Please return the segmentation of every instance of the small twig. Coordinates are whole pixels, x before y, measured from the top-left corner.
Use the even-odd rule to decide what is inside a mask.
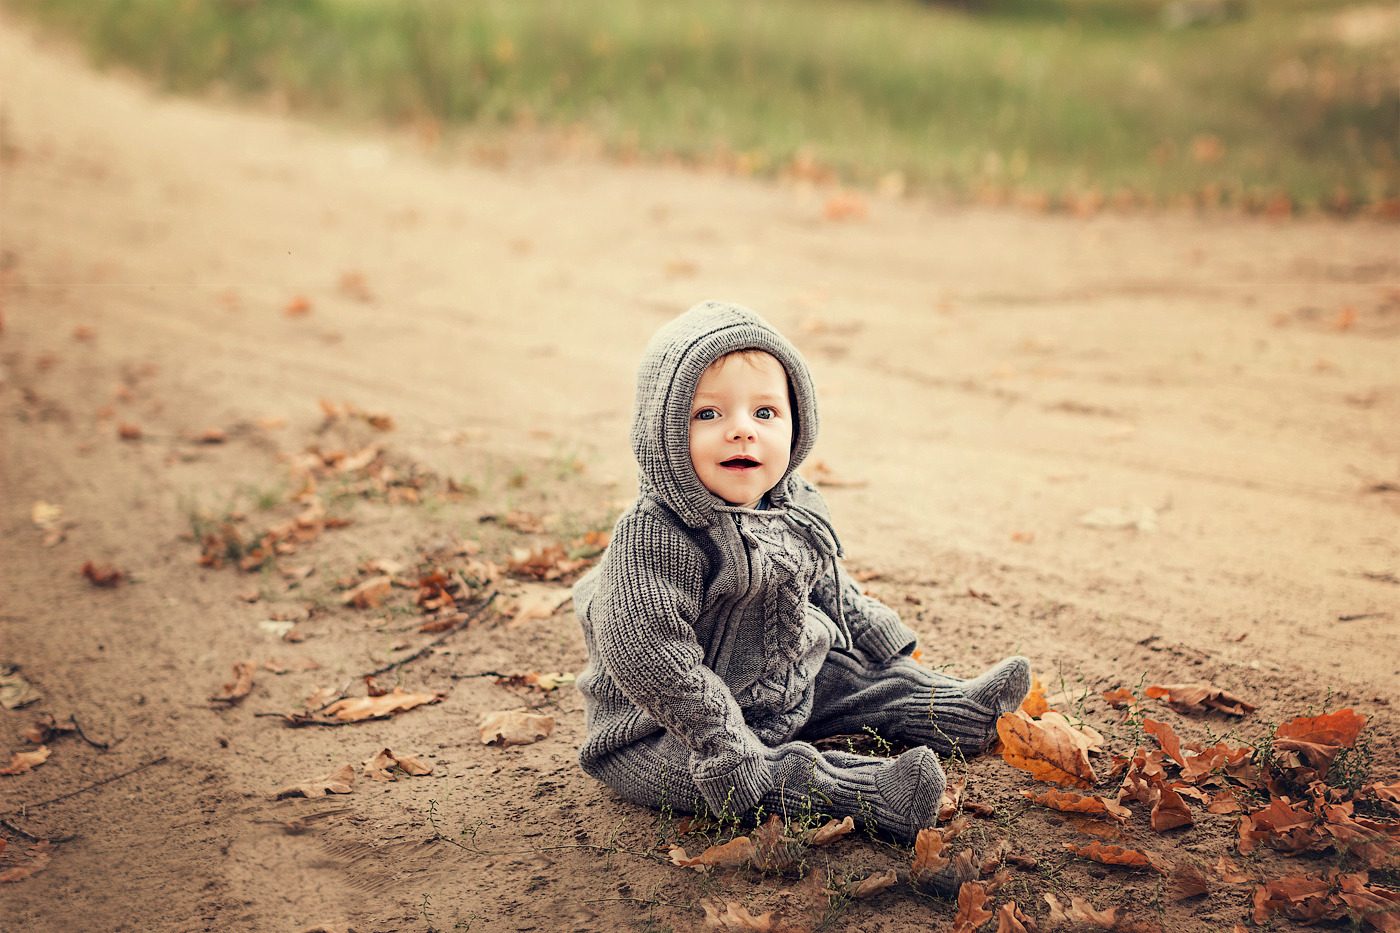
[[[102,750],[106,750],[110,748],[110,743],[100,743],[93,740],[86,735],[75,716],[71,715],[69,718],[78,736],[86,743],[95,748]]]
[[[289,726],[295,727],[310,726],[337,727],[351,725],[353,721],[345,720],[322,720],[311,718],[314,714],[309,714],[299,717],[294,714],[272,713],[255,713],[253,717],[262,718],[277,718],[282,720]]]
[[[45,837],[34,834],[6,819],[0,819],[0,825],[16,833],[29,839],[41,842],[46,842],[50,844],[57,844],[69,841],[76,838],[76,834],[71,833],[56,837]]]
[[[24,804],[19,807],[6,811],[1,816],[9,816],[13,814],[41,807],[69,798],[130,775],[160,763],[167,761],[167,756],[161,756],[157,758],[99,781],[92,783],[73,791],[31,804]]]
[[[1386,612],[1372,612],[1368,613],[1338,616],[1338,622],[1348,622],[1373,618],[1381,618],[1388,617],[1390,614]]]
[[[481,672],[462,674],[453,673],[449,675],[452,679],[466,679],[486,677],[491,677],[504,678],[510,676],[496,671],[483,671]]]
[[[440,644],[452,635],[468,626],[480,616],[496,599],[498,592],[494,591],[460,623],[429,642],[412,655],[392,662],[362,676],[374,677],[417,660],[430,653],[432,649]]]

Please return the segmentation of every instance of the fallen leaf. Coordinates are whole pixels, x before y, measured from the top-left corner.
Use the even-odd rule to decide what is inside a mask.
[[[700,904],[705,914],[705,926],[726,931],[758,931],[758,933],[768,933],[773,930],[771,910],[756,917],[741,905],[734,902],[725,902],[715,898],[702,900]]]
[[[26,850],[31,859],[27,864],[11,868],[0,874],[0,883],[13,883],[25,880],[46,868],[50,859],[47,840],[42,840]]]
[[[285,315],[294,317],[308,314],[312,308],[312,304],[309,298],[303,295],[298,295],[291,298],[284,307]]]
[[[518,592],[507,597],[498,611],[507,621],[507,628],[514,628],[533,620],[548,619],[564,605],[571,597],[571,592],[566,588],[550,584],[527,583],[521,584]]]
[[[1253,896],[1254,910],[1253,919],[1255,923],[1263,923],[1275,914],[1307,924],[1327,919],[1339,919],[1346,914],[1345,904],[1331,899],[1331,881],[1321,877],[1295,874],[1275,879],[1257,886]]]
[[[362,773],[369,779],[382,782],[396,781],[399,773],[409,776],[418,776],[431,774],[433,769],[415,756],[397,756],[390,749],[386,748],[364,763]]]
[[[140,440],[143,435],[143,429],[138,425],[133,423],[121,422],[118,426],[118,437],[123,440],[134,441]]]
[[[1194,821],[1191,812],[1179,795],[1163,783],[1158,789],[1158,798],[1151,811],[1150,824],[1153,830],[1160,833],[1173,829],[1191,825]]]
[[[987,899],[986,887],[981,882],[964,882],[959,889],[957,900],[957,910],[954,916],[951,933],[971,933],[992,917],[993,913],[985,909],[984,905]]]
[[[753,831],[752,839],[755,851],[754,866],[763,871],[784,871],[797,862],[806,846],[799,840],[789,837],[785,834],[786,827],[777,814],[771,814],[762,826]]]
[[[714,867],[723,868],[733,868],[750,864],[757,854],[751,839],[746,836],[740,836],[722,845],[711,846],[693,858],[689,857],[685,850],[678,846],[672,846],[668,854],[672,864],[681,867],[689,867],[699,871]]]
[[[940,800],[937,821],[942,822],[952,819],[958,812],[961,806],[961,799],[966,783],[966,774],[954,779],[947,780]]]
[[[1191,860],[1183,860],[1173,868],[1168,881],[1167,894],[1173,901],[1208,896],[1211,890],[1206,870]]]
[[[392,578],[386,575],[372,578],[361,583],[341,595],[341,600],[343,604],[359,608],[376,608],[380,606],[386,596],[390,593],[392,585]]]
[[[1144,694],[1149,698],[1162,699],[1176,711],[1184,714],[1208,712],[1214,710],[1241,717],[1254,710],[1255,706],[1225,691],[1205,683],[1157,685],[1147,687]]]
[[[1234,861],[1222,854],[1211,868],[1214,878],[1222,883],[1229,884],[1238,884],[1252,880],[1252,876],[1245,872],[1241,871]]]
[[[499,744],[503,746],[515,744],[530,744],[550,735],[556,723],[553,717],[533,713],[525,709],[484,714],[479,721],[478,726],[483,744]]]
[[[108,588],[115,587],[121,583],[124,575],[112,565],[108,564],[97,565],[91,561],[87,561],[82,565],[81,572],[94,586]]]
[[[1078,857],[1095,861],[1103,864],[1136,869],[1152,869],[1165,874],[1169,867],[1156,856],[1138,850],[1125,848],[1114,845],[1106,845],[1096,840],[1086,846],[1077,846],[1072,843],[1063,843],[1066,849]]]
[[[1043,895],[1050,908],[1048,920],[1053,924],[1091,924],[1116,933],[1160,933],[1160,927],[1149,922],[1133,920],[1126,916],[1120,916],[1118,907],[1102,910],[1096,909],[1086,900],[1077,896],[1072,896],[1070,904],[1067,908],[1050,892]]]
[[[1136,704],[1136,698],[1130,691],[1125,688],[1119,688],[1109,691],[1105,691],[1102,695],[1103,699],[1114,709],[1123,709],[1128,708]]]
[[[27,741],[36,745],[41,745],[53,738],[76,731],[76,725],[59,725],[51,714],[45,713],[38,718],[34,720],[21,732],[21,736]]]
[[[0,775],[11,776],[26,773],[44,762],[49,758],[51,751],[47,746],[41,746],[32,751],[14,753],[9,765],[0,770]]]
[[[833,221],[864,220],[868,215],[867,203],[863,197],[853,192],[843,191],[837,191],[828,197],[823,208],[823,215],[826,220]]]
[[[851,897],[855,899],[862,899],[870,897],[877,893],[893,886],[898,882],[898,873],[892,868],[882,873],[872,873],[857,884],[851,892]]]
[[[998,924],[997,933],[1028,933],[1027,923],[1028,919],[1013,900],[1004,904],[995,914]]]
[[[295,671],[311,671],[320,669],[321,664],[313,659],[305,657],[301,657],[294,660],[285,660],[277,658],[268,659],[263,662],[263,668],[271,673],[280,675]]]
[[[507,561],[507,574],[518,578],[541,581],[556,581],[561,580],[589,566],[593,562],[586,558],[570,559],[560,543],[546,543],[534,547],[513,550]]]
[[[916,837],[911,873],[911,880],[917,884],[936,876],[951,864],[951,859],[941,854],[945,846],[944,834],[938,828],[930,827],[919,831]]]
[[[1004,715],[998,720],[997,729],[1003,745],[1002,755],[1006,762],[1019,769],[1026,771],[1037,779],[1065,786],[1090,787],[1098,781],[1083,745],[1062,729],[1046,727],[1019,711]]]
[[[1160,529],[1159,519],[1156,511],[1150,507],[1144,507],[1140,509],[1124,509],[1109,507],[1098,507],[1080,516],[1079,523],[1084,526],[1103,530],[1122,530],[1131,529],[1144,533],[1154,533]]]
[[[832,819],[819,828],[809,831],[805,837],[806,843],[811,846],[823,846],[838,838],[854,831],[854,823],[852,817],[848,816],[839,821]]]
[[[1034,803],[1064,812],[1107,816],[1123,824],[1132,813],[1129,809],[1099,796],[1087,797],[1072,792],[1051,790],[1038,795],[1028,791],[1021,792]]]
[[[440,702],[446,696],[446,692],[428,693],[408,693],[400,686],[396,685],[391,693],[379,697],[349,698],[336,701],[323,711],[328,716],[333,716],[342,721],[358,721],[387,717],[396,712],[409,710],[420,705]]]
[[[1363,794],[1375,796],[1383,808],[1400,817],[1400,781],[1390,785],[1383,785],[1379,783],[1367,784],[1362,790]],[[4,681],[0,681],[1,686]]]
[[[1033,719],[1038,718],[1050,710],[1050,705],[1046,698],[1044,689],[1038,676],[1033,675],[1030,690],[1020,709]]]
[[[282,789],[269,796],[273,799],[281,799],[298,796],[312,798],[333,794],[351,793],[354,782],[354,769],[351,764],[347,764],[325,776]]]
[[[62,506],[47,503],[43,501],[35,501],[31,507],[31,522],[37,529],[46,530],[61,521],[64,510]]]
[[[0,706],[10,709],[21,708],[39,700],[42,695],[18,673],[18,668],[12,665],[0,663]]]
[[[253,661],[244,661],[233,664],[234,680],[223,685],[220,693],[209,698],[211,702],[224,703],[231,705],[236,704],[249,694],[252,688],[255,665]]]

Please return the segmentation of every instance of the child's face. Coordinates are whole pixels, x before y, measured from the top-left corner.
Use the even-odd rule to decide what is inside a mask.
[[[752,352],[720,358],[704,372],[697,386],[690,420],[690,454],[694,468],[705,488],[730,504],[751,508],[785,475],[790,459],[793,425],[786,372],[776,358],[766,353]]]

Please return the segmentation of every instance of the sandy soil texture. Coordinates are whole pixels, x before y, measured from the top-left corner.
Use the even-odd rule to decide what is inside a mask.
[[[1120,755],[1144,738],[1099,696],[1109,688],[1206,681],[1258,705],[1248,717],[1183,715],[1144,698],[1142,709],[1189,739],[1254,742],[1291,717],[1349,707],[1368,717],[1374,780],[1397,781],[1400,595],[1400,233],[1394,225],[1157,214],[1073,218],[868,199],[864,218],[831,219],[828,190],[603,162],[538,143],[487,153],[394,135],[313,127],[264,113],[164,97],[126,78],[94,75],[70,52],[0,18],[0,656],[41,698],[0,712],[0,765],[37,747],[19,734],[44,713],[83,730],[46,737],[43,764],[0,779],[0,871],[42,869],[0,888],[0,926],[18,931],[272,931],[742,929],[737,903],[778,929],[907,931],[950,928],[956,904],[900,884],[865,900],[826,893],[872,873],[909,868],[910,851],[858,833],[808,852],[795,870],[690,872],[667,861],[677,824],[617,801],[576,767],[582,704],[568,685],[546,692],[497,677],[579,670],[585,655],[562,588],[632,490],[626,433],[634,363],[657,325],[703,297],[724,297],[759,309],[809,355],[823,399],[822,477],[853,567],[922,634],[925,661],[967,676],[1011,651],[1030,656],[1056,704],[1096,725]],[[1028,803],[1021,792],[1047,789],[993,756],[955,765],[977,810],[968,839],[1028,857],[997,895],[1049,929],[1047,891],[1185,933],[1247,925],[1255,882],[1330,862],[1234,850],[1239,818],[1191,802],[1193,825],[1156,834],[1140,810],[1108,838],[1177,863],[1235,857],[1252,879],[1175,901],[1163,876],[1074,859],[1065,848],[1103,831]],[[435,648],[377,678],[432,701],[386,718],[337,727],[285,725],[329,695],[366,696],[362,676],[426,647],[424,600],[454,624],[494,592],[498,601]],[[533,745],[483,745],[478,716],[524,706],[555,719],[552,734]],[[384,749],[425,762],[432,774],[376,782],[360,766]],[[352,792],[311,799],[271,795],[353,764]],[[520,582],[488,569],[559,542],[531,565],[554,580]],[[379,576],[390,579],[377,607],[346,604],[346,592]],[[217,698],[245,661],[253,681],[241,700]],[[99,588],[80,572],[86,562],[121,573],[119,585]],[[417,583],[443,569],[442,591]]]

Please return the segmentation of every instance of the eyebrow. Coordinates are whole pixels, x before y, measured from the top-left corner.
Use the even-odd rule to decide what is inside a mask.
[[[754,401],[762,402],[768,404],[775,402],[787,403],[788,399],[781,395],[770,393],[763,393],[753,397]],[[694,395],[696,403],[702,398],[716,399],[720,397],[722,393],[710,392],[698,392]]]

